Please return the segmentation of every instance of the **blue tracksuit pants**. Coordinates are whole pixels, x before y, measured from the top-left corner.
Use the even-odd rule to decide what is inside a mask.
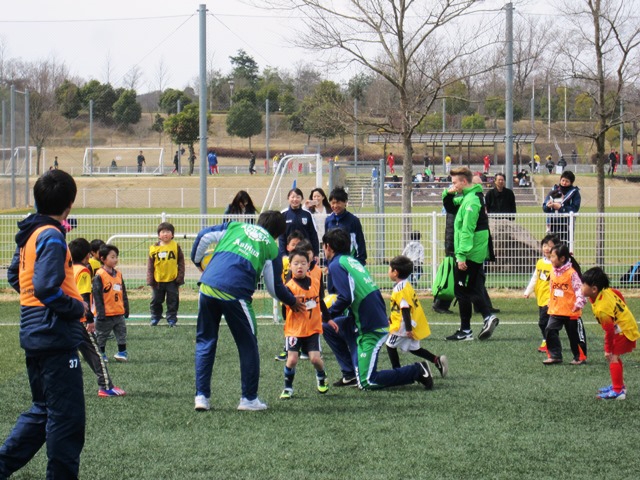
[[[195,362],[196,394],[211,398],[211,379],[219,334],[219,330],[222,314],[224,316],[237,347],[240,359],[242,397],[251,400],[257,399],[258,392],[260,368],[260,362],[256,332],[256,325],[255,316],[251,303],[244,300],[223,300],[207,296],[201,293],[199,297],[199,306],[197,322]]]
[[[78,479],[80,455],[84,444],[85,430],[85,408],[82,373],[77,350],[48,355],[36,356],[27,356],[26,362],[33,403],[29,410],[20,415],[12,431],[0,449],[0,478],[4,479],[27,464],[46,442],[48,461],[46,479]]]

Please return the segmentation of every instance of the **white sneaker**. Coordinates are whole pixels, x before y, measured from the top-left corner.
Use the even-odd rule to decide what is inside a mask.
[[[494,315],[490,315],[484,319],[484,325],[478,337],[480,341],[481,340],[487,340],[492,336],[493,332],[499,323],[499,319]]]
[[[208,398],[203,395],[196,395],[195,398],[195,410],[198,411],[209,411],[210,409],[210,399]]]
[[[238,406],[237,409],[241,411],[254,411],[265,410],[269,407],[264,403],[257,397],[253,400],[247,400],[246,398],[242,397]]]

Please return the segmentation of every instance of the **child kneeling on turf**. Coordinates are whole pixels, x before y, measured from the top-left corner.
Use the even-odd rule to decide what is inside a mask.
[[[321,284],[321,274],[308,275],[309,269],[309,259],[307,251],[295,249],[289,254],[289,267],[293,278],[286,283],[287,287],[295,297],[304,299],[307,311],[303,312],[295,312],[287,306],[284,330],[286,342],[287,360],[284,369],[284,376],[285,386],[279,398],[284,399],[290,399],[293,395],[293,383],[295,375],[295,371],[301,349],[308,352],[309,359],[316,370],[317,389],[319,393],[326,393],[328,389],[327,379],[323,361],[320,352],[320,344],[319,335],[323,332],[322,317],[327,318],[327,310],[322,299]],[[330,319],[328,324],[337,331],[337,325]]]
[[[437,356],[420,346],[420,340],[429,336],[431,333],[425,313],[419,301],[411,284],[408,279],[413,272],[413,261],[401,254],[390,261],[388,276],[395,284],[391,298],[389,335],[386,342],[387,350],[391,364],[394,369],[401,367],[398,353],[398,349],[405,351],[434,363],[443,378],[448,373],[448,365],[446,355]]]
[[[612,384],[598,390],[597,399],[611,399],[624,400],[626,396],[626,387],[624,383],[623,370],[621,355],[633,351],[636,346],[636,341],[640,336],[637,323],[620,292],[609,287],[609,278],[599,266],[586,271],[583,276],[583,293],[590,301],[594,315],[605,333],[604,344],[605,357],[609,363],[609,368]]]

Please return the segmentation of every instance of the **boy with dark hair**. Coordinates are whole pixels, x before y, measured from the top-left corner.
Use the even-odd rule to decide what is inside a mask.
[[[98,396],[103,397],[121,396],[125,395],[125,391],[113,385],[106,363],[103,358],[97,343],[95,332],[95,326],[93,314],[89,310],[82,320],[83,328],[83,340],[79,347],[80,353],[98,378],[99,389]],[[91,274],[87,264],[90,254],[90,244],[85,238],[77,238],[69,243],[69,248],[73,262],[73,268],[74,276],[79,292],[86,303],[91,306],[91,295],[92,287]]]
[[[126,345],[127,332],[125,319],[129,317],[129,306],[127,292],[121,272],[115,269],[118,263],[119,250],[115,245],[104,244],[99,251],[100,259],[103,265],[98,269],[92,282],[92,291],[95,308],[95,320],[98,345],[104,359],[108,358],[105,352],[107,340],[113,331],[115,335],[119,351],[112,357],[118,362],[128,362],[128,355]]]
[[[220,322],[223,314],[237,346],[240,360],[242,395],[237,410],[250,411],[264,410],[268,407],[258,397],[260,362],[256,333],[256,321],[252,306],[252,297],[259,279],[263,274],[266,287],[272,297],[277,298],[297,312],[303,312],[306,308],[303,302],[297,299],[287,290],[282,282],[282,261],[278,254],[277,238],[287,230],[284,216],[278,211],[265,211],[260,214],[257,225],[238,222],[225,223],[201,230],[193,244],[191,259],[200,270],[202,260],[213,242],[217,244],[209,264],[201,276],[196,339],[195,370],[196,384],[195,411],[206,411],[210,409],[211,379],[217,346]]]
[[[598,390],[597,398],[607,400],[625,400],[627,391],[624,380],[623,371],[622,355],[632,352],[636,347],[636,343],[640,336],[636,319],[626,303],[624,298],[618,290],[610,288],[609,279],[605,272],[599,267],[594,267],[585,272],[582,279],[582,293],[589,299],[594,315],[604,331],[604,345],[605,357],[609,364],[609,370],[612,383]]]
[[[330,192],[329,199],[329,203],[333,212],[325,219],[325,232],[338,228],[345,230],[348,233],[350,241],[350,248],[349,253],[363,265],[366,265],[367,254],[366,249],[366,245],[362,227],[360,220],[354,215],[347,211],[348,193],[341,187],[336,187]]]
[[[89,266],[91,273],[92,279],[96,272],[102,265],[99,259],[99,251],[101,246],[105,244],[104,240],[99,239],[95,239],[90,242],[91,252],[90,250]]]
[[[437,356],[420,346],[420,340],[429,336],[431,333],[425,313],[408,278],[413,273],[413,262],[408,257],[401,255],[395,257],[390,261],[388,276],[395,284],[390,301],[389,336],[386,342],[389,358],[394,369],[401,367],[398,353],[398,349],[412,354],[434,363],[443,378],[448,374],[448,363],[445,355]]]
[[[162,316],[163,305],[166,296],[167,307],[166,318],[169,326],[174,327],[177,322],[177,314],[179,307],[179,287],[184,284],[185,267],[184,256],[181,248],[174,238],[175,231],[173,225],[168,222],[162,222],[157,226],[158,241],[150,246],[147,267],[147,283],[152,289],[152,296],[150,304],[151,326],[157,326]]]
[[[19,417],[11,433],[0,448],[0,478],[7,478],[28,463],[45,442],[47,446],[47,478],[78,478],[80,456],[85,439],[85,408],[82,373],[77,349],[82,342],[82,328],[80,320],[88,311],[88,306],[82,299],[74,280],[71,256],[65,240],[65,233],[62,223],[68,216],[76,197],[77,190],[75,182],[69,174],[61,170],[50,170],[36,181],[33,190],[37,213],[32,214],[18,223],[19,231],[16,236],[17,247],[8,270],[8,282],[20,295],[20,343],[25,352],[27,370],[32,397],[32,407]]]
[[[358,386],[362,389],[373,389],[410,384],[418,380],[427,390],[433,388],[433,379],[427,362],[417,363],[391,370],[377,371],[377,362],[380,349],[387,339],[389,327],[385,304],[381,294],[366,268],[349,254],[351,244],[348,232],[340,228],[327,231],[323,237],[323,247],[332,284],[328,293],[335,293],[338,297],[328,310],[328,316],[339,326],[339,331],[324,327],[324,337],[336,357],[342,372],[342,377],[334,386]],[[348,308],[348,316],[343,315]]]

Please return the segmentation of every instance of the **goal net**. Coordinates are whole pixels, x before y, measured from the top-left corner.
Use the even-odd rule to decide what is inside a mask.
[[[83,162],[83,175],[130,175],[134,174],[155,175],[160,175],[171,172],[172,164],[165,166],[164,161],[164,148],[160,147],[143,147],[100,147],[86,148],[84,153]],[[141,153],[144,158],[144,162],[138,162],[138,157]]]

